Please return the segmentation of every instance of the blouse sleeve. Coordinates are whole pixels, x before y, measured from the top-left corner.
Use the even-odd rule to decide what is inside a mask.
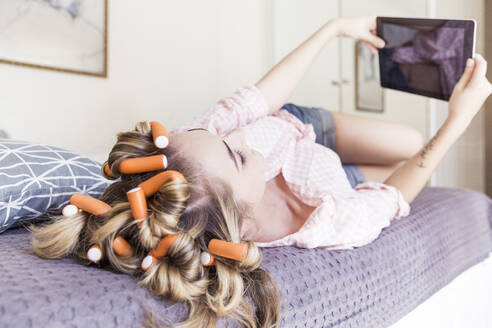
[[[258,247],[296,246],[302,248],[350,249],[366,245],[377,239],[383,229],[389,225],[391,220],[409,216],[410,206],[404,199],[400,191],[394,187],[382,183],[369,181],[358,185],[351,193],[331,193],[323,196],[323,203],[315,209],[306,223],[297,231],[278,240],[266,242],[254,242]]]
[[[355,186],[354,192],[339,195],[335,194],[326,195],[325,199],[332,211],[327,222],[327,231],[331,237],[324,240],[322,248],[351,248],[365,245],[371,242],[377,238],[382,230],[389,225],[391,220],[408,216],[410,212],[410,205],[403,197],[402,193],[396,187],[373,181],[367,181]]]
[[[252,84],[240,87],[230,96],[220,99],[205,112],[195,117],[189,122],[170,132],[172,134],[189,129],[198,127],[207,129],[211,133],[221,136],[225,136],[233,130],[251,123],[259,119],[268,115],[269,109],[267,102],[262,93],[256,85]]]
[[[260,247],[271,247],[289,245],[294,245],[303,248],[317,248],[348,249],[368,244],[377,238],[384,227],[388,226],[391,220],[407,216],[410,212],[410,206],[403,197],[401,191],[393,186],[374,181],[368,181],[360,183],[353,188],[348,180],[338,155],[330,149],[306,139],[301,139],[287,153],[287,159],[282,168],[282,173],[291,191],[306,203],[316,208],[299,230],[278,240],[266,242],[255,242]]]

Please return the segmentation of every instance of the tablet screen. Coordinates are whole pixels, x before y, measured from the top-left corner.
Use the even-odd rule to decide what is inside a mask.
[[[474,20],[415,19],[411,18],[377,17],[377,33],[386,43],[385,47],[378,51],[380,68],[381,86],[389,88],[444,100],[448,100],[455,85],[463,73],[467,58],[473,57],[474,49],[475,24]]]

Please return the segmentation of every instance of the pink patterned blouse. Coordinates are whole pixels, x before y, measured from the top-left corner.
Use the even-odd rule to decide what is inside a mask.
[[[246,85],[237,89],[231,96],[220,99],[205,112],[175,130],[169,132],[170,136],[175,133],[196,127],[204,128],[222,138],[236,128],[241,127],[245,130],[246,142],[250,147],[260,152],[265,158],[265,182],[282,173],[290,190],[305,203],[315,208],[302,227],[297,231],[277,240],[268,242],[254,242],[258,247],[268,247],[292,245],[303,248],[313,248],[348,249],[368,244],[377,238],[383,228],[389,226],[391,219],[409,216],[410,206],[397,188],[382,183],[367,181],[352,188],[344,171],[339,156],[331,149],[315,142],[315,134],[311,124],[305,124],[283,108],[270,116],[267,102],[260,90],[254,85]]]

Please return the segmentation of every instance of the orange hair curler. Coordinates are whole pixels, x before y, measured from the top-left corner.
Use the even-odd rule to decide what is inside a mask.
[[[241,262],[246,258],[248,251],[248,243],[234,243],[214,238],[214,239],[210,240],[208,247],[210,253],[231,259]]]
[[[127,192],[127,197],[131,208],[132,214],[135,220],[143,220],[148,216],[147,205],[146,199],[144,191],[141,187],[137,187],[132,189]],[[137,224],[140,227],[142,223],[141,221],[137,222]]]
[[[119,236],[117,236],[113,241],[112,247],[115,253],[120,256],[125,257],[131,256],[133,254],[133,250],[131,246],[123,237]]]
[[[111,171],[110,170],[108,162],[106,161],[103,166],[104,173],[108,176],[115,179],[116,177],[112,175]]]
[[[217,239],[212,239],[209,243],[208,248],[210,253],[205,252],[201,252],[200,259],[203,266],[210,266],[215,264],[215,258],[209,253],[232,259],[238,261],[243,261],[247,255],[249,245],[246,243],[234,243]],[[170,234],[161,240],[155,249],[151,250],[143,260],[141,266],[142,270],[147,270],[149,268],[161,258],[167,255],[168,251],[173,245],[179,235],[180,234]]]
[[[155,263],[157,262],[157,260],[154,256],[150,255],[147,255],[143,260],[141,264],[141,268],[146,271],[149,268]]]
[[[183,175],[179,172],[174,170],[166,170],[168,171],[161,172],[139,184],[138,186],[142,188],[145,192],[145,196],[148,197],[152,195],[158,191],[162,185],[171,180],[181,180],[187,182]]]
[[[169,143],[169,139],[167,131],[165,127],[160,123],[156,121],[151,121],[150,124],[152,132],[152,134],[155,146],[159,148],[165,148]]]
[[[159,259],[167,255],[169,250],[173,245],[176,240],[179,236],[179,234],[170,234],[163,238],[162,238],[158,245],[152,250],[148,254],[143,260],[141,266],[143,270],[146,270],[154,263]]]
[[[89,213],[96,215],[100,215],[104,214],[112,209],[112,207],[106,203],[100,200],[87,195],[81,194],[76,193],[71,196],[70,201],[70,205],[65,206],[62,212],[64,216],[69,216],[77,214],[79,208]]]
[[[214,264],[215,264],[215,260],[213,256],[207,252],[202,252],[200,258],[202,265],[206,266],[210,266]]]
[[[89,260],[95,263],[99,262],[102,258],[103,254],[101,247],[99,245],[95,244],[96,245],[92,245],[87,252],[87,256]]]
[[[162,238],[157,247],[150,251],[149,253],[151,253],[154,257],[159,258],[166,256],[169,250],[173,245],[176,240],[179,236],[179,234],[170,234],[163,238]]]
[[[167,166],[167,158],[164,154],[155,155],[135,158],[128,158],[122,161],[119,166],[118,170],[122,173],[129,174],[140,173],[159,170],[165,169]]]
[[[74,215],[78,213],[79,211],[79,210],[76,205],[71,204],[69,204],[65,206],[62,211],[62,215],[65,217],[69,217]]]

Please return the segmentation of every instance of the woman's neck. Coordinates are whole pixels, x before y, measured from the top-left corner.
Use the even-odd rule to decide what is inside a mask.
[[[315,208],[303,203],[289,188],[281,173],[274,178],[268,181],[263,198],[259,205],[255,210],[254,214],[256,220],[262,229],[255,237],[254,240],[260,242],[266,242],[279,239],[297,231],[302,227],[306,220],[314,210]]]

